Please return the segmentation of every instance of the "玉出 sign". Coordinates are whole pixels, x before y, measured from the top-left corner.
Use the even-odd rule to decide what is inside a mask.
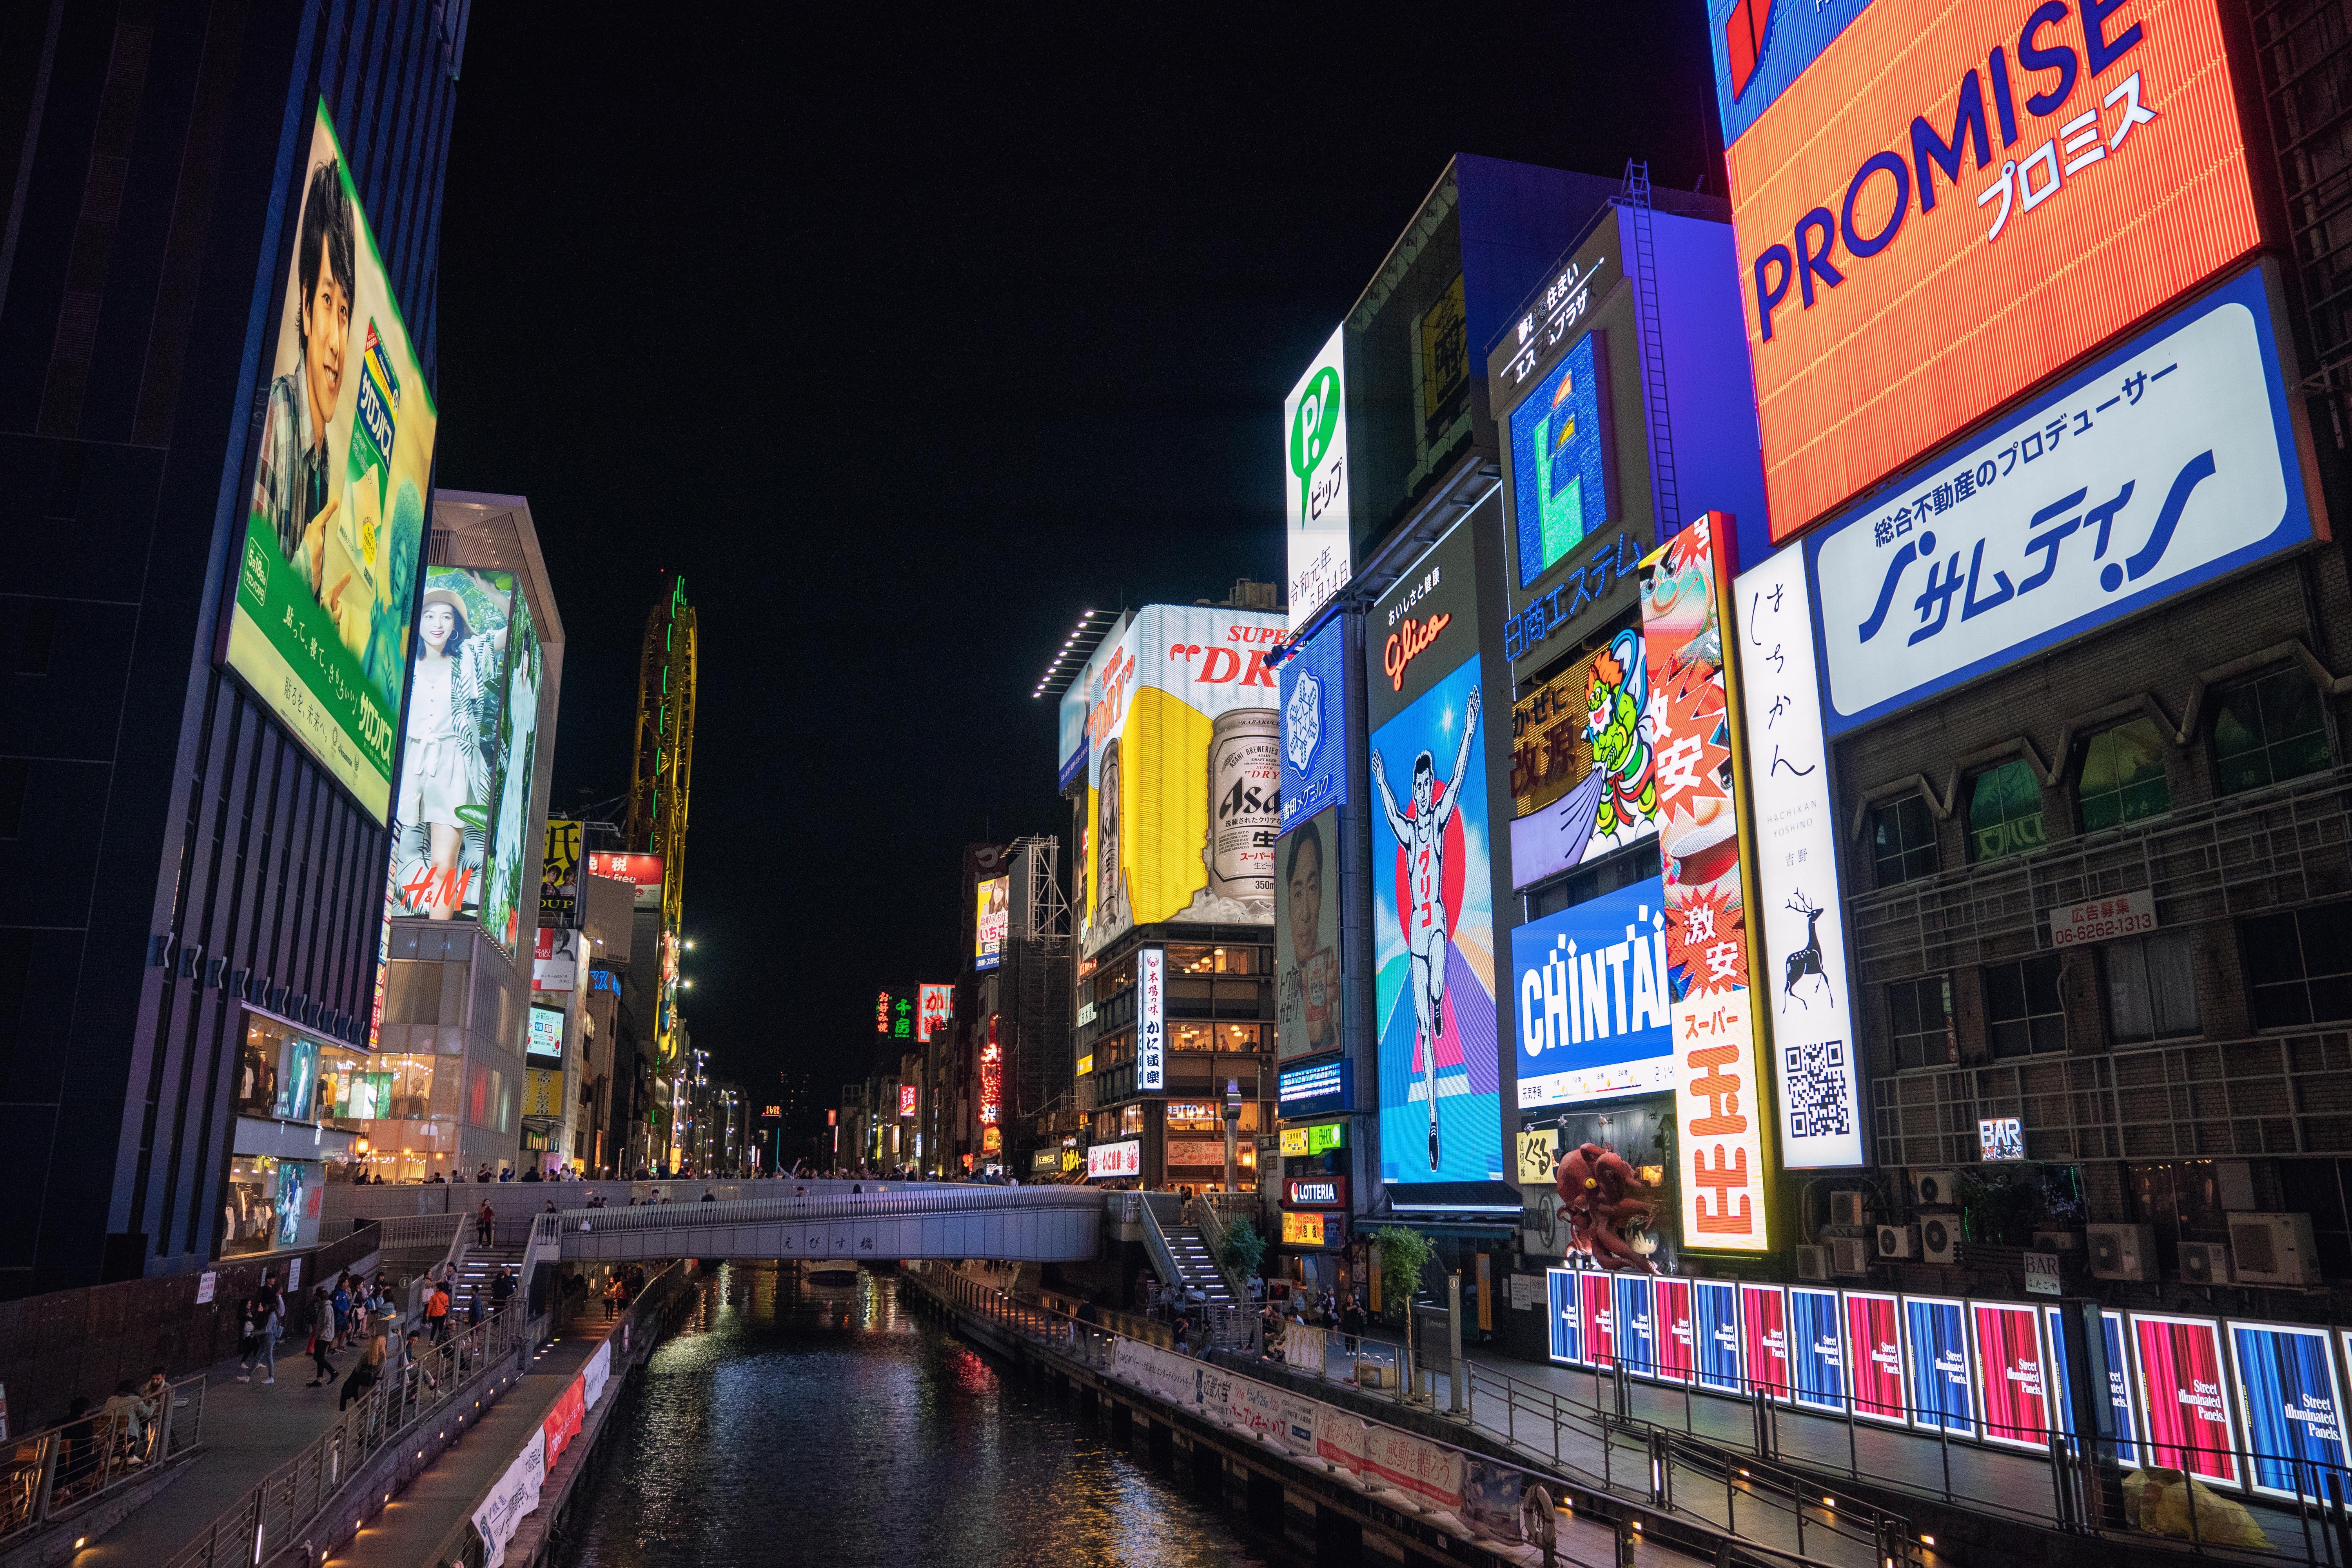
[[[1827,731],[1834,736],[2312,539],[2314,534],[2282,372],[2264,268],[2249,271],[2096,361],[1992,433],[1914,469],[1806,542],[1824,658]]]
[[[2144,934],[2158,928],[2158,921],[2152,891],[2142,889],[2052,909],[2050,915],[2052,943],[2056,948]]]
[[[1734,225],[1773,539],[1784,540],[1886,474],[2252,252],[2262,241],[2217,0],[1882,0],[1829,5],[1709,0]]]

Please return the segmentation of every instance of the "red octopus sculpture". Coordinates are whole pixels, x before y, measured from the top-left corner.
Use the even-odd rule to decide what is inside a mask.
[[[1559,1158],[1554,1180],[1563,1215],[1570,1226],[1571,1250],[1589,1256],[1603,1270],[1635,1269],[1655,1275],[1657,1268],[1629,1237],[1629,1234],[1647,1230],[1655,1221],[1658,1189],[1644,1183],[1628,1161],[1602,1145],[1587,1142]]]

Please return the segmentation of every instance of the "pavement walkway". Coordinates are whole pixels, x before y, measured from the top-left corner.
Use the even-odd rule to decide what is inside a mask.
[[[200,1535],[218,1516],[280,1466],[299,1454],[333,1425],[338,1414],[340,1382],[316,1389],[303,1386],[314,1370],[304,1346],[303,1341],[280,1343],[276,1383],[238,1384],[239,1363],[233,1358],[206,1368],[200,1451],[179,1479],[78,1556],[75,1568],[151,1568]],[[360,1352],[352,1347],[330,1356],[340,1373],[348,1373]]]
[[[615,1321],[592,1310],[565,1327],[559,1338],[534,1358],[523,1376],[455,1443],[440,1454],[329,1560],[335,1568],[412,1568],[435,1561],[435,1554],[473,1510],[518,1455],[613,1329]],[[604,1401],[617,1399],[625,1379],[616,1374],[606,1387]],[[570,1462],[583,1447],[577,1440],[565,1450]]]

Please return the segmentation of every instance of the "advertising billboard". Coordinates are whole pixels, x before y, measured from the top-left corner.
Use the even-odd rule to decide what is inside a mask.
[[[539,838],[541,828],[532,816],[541,689],[544,675],[541,650],[525,595],[519,589],[514,597],[509,645],[507,689],[500,713],[499,791],[484,870],[482,923],[485,933],[511,959],[516,953],[527,916],[536,923],[536,900],[527,908],[523,882],[526,845]]]
[[[1597,1270],[1585,1270],[1578,1273],[1578,1298],[1583,1330],[1583,1352],[1587,1363],[1604,1370],[1614,1365],[1618,1355],[1619,1341],[1614,1293],[1611,1274]]]
[[[1696,1363],[1696,1330],[1691,1279],[1662,1277],[1651,1281],[1656,1328],[1658,1375],[1662,1381],[1684,1384],[1692,1383]]]
[[[1139,950],[1137,956],[1136,1054],[1138,1089],[1159,1091],[1165,1086],[1166,1024],[1166,1002],[1165,949],[1153,947]]]
[[[1975,1413],[1964,1304],[1958,1300],[1906,1296],[1904,1300],[1906,1363],[1912,1419],[1916,1426],[1968,1436],[1975,1436]]]
[[[563,1090],[564,1074],[558,1068],[532,1066],[526,1069],[524,1100],[521,1114],[527,1117],[559,1119],[563,1115]]]
[[[389,913],[440,919],[478,915],[483,896],[485,858],[496,804],[514,578],[502,571],[435,565],[425,568],[425,589],[416,615],[415,668],[405,721],[400,795],[392,816]]]
[[[2259,1494],[2292,1500],[2298,1496],[2324,1503],[2325,1477],[2341,1475],[2352,1459],[2345,1436],[2341,1392],[2325,1329],[2232,1321],[2229,1327],[2238,1405],[2251,1462],[2251,1486]]]
[[[1607,523],[1622,516],[1616,496],[1616,462],[1606,331],[1593,329],[1579,339],[1507,416],[1513,467],[1518,583],[1524,588]]]
[[[416,574],[422,561],[437,415],[330,115],[321,101],[285,206],[289,241],[283,291],[273,315],[268,383],[249,458],[251,486],[222,654],[227,666],[376,824],[387,821]]]
[[[898,1088],[898,1115],[902,1118],[911,1118],[917,1114],[918,1103],[918,1086],[902,1083]]]
[[[1845,1396],[1841,1308],[1838,1291],[1790,1285],[1788,1289],[1788,1344],[1792,1401],[1800,1407],[1843,1413]]]
[[[1513,885],[1522,888],[1656,835],[1660,820],[1656,747],[1665,714],[1652,712],[1654,700],[1643,634],[1629,627],[1514,705],[1512,790],[1519,814],[1510,827]]]
[[[661,906],[664,879],[663,858],[658,855],[638,852],[588,851],[585,858],[588,874],[630,882],[634,889],[633,909],[657,909]]]
[[[1819,607],[1829,731],[1833,737],[2314,538],[2264,268],[2250,270],[2102,357],[1992,432],[1915,469],[1805,542]]]
[[[1793,1375],[1790,1362],[1789,1325],[1785,1289],[1780,1286],[1742,1283],[1738,1287],[1743,1374],[1751,1386],[1765,1390],[1779,1403],[1789,1404],[1793,1387]]]
[[[1547,1300],[1549,1317],[1550,1359],[1558,1363],[1581,1364],[1585,1361],[1581,1326],[1577,1296],[1579,1274],[1560,1268],[1547,1270]]]
[[[1348,725],[1352,664],[1348,656],[1348,625],[1337,616],[1305,640],[1278,668],[1281,726],[1281,752],[1279,830],[1285,834],[1325,808],[1348,803],[1348,770],[1352,752]]]
[[[2138,1425],[2135,1415],[2124,1317],[2119,1311],[2103,1311],[2105,1350],[2115,1427],[2119,1438],[2117,1458],[2127,1468],[2139,1465],[2137,1437]],[[2051,1364],[2050,1383],[2055,1392],[2055,1417],[2061,1431],[2071,1437],[2077,1435],[2073,1405],[2073,1392],[2067,1367],[2064,1331],[2061,1319],[2064,1308],[2045,1306],[2045,1328]]]
[[[1617,1352],[1632,1374],[1654,1379],[1661,1363],[1651,1277],[1626,1272],[1600,1276],[1612,1281],[1612,1318],[1616,1332]]]
[[[1738,1284],[1732,1281],[1696,1279],[1689,1281],[1692,1297],[1692,1320],[1696,1385],[1713,1391],[1738,1394],[1745,1393],[1741,1366],[1741,1338]]]
[[[1663,883],[1651,878],[1515,929],[1510,933],[1513,981],[1518,1002],[1517,1103],[1520,1109],[1673,1089],[1676,1082],[1669,1008],[1666,921]]]
[[[533,1005],[530,1007],[527,1043],[527,1058],[562,1059],[564,1045],[564,1015],[562,1009]]]
[[[532,967],[532,990],[549,993],[571,992],[578,987],[579,932],[541,926],[536,932]]]
[[[1985,1436],[1989,1442],[2044,1453],[2049,1449],[2045,1363],[2042,1344],[2040,1310],[2032,1305],[1977,1301],[1970,1303],[1978,1387],[1982,1407]]]
[[[1896,1426],[1906,1426],[1899,1300],[1895,1295],[1850,1290],[1844,1295],[1848,1389],[1857,1416]]]
[[[1088,1179],[1110,1179],[1139,1176],[1140,1172],[1140,1139],[1130,1139],[1115,1142],[1093,1145],[1087,1152],[1087,1168]]]
[[[542,930],[549,927],[575,928],[579,921],[578,900],[580,867],[584,825],[577,819],[551,819],[547,823],[542,860],[539,922]]]
[[[2138,1384],[2139,1407],[2146,1420],[2150,1463],[2234,1487],[2242,1484],[2234,1426],[2225,1394],[2220,1324],[2213,1320],[2133,1312],[2129,1323]]]
[[[1345,988],[1339,958],[1340,845],[1339,813],[1336,805],[1320,813],[1281,839],[1277,851],[1284,896],[1281,914],[1275,924],[1278,1058],[1284,1061],[1340,1048]]]
[[[1676,1066],[1676,1136],[1683,1243],[1693,1249],[1762,1252],[1769,1247],[1761,1087],[1750,1005],[1748,936],[1740,863],[1743,839],[1733,762],[1736,686],[1727,690],[1724,647],[1732,620],[1721,598],[1725,519],[1712,511],[1696,521],[1646,563],[1642,613],[1656,748],[1655,793],[1667,913],[1666,944]]]
[[[1286,1119],[1338,1112],[1352,1109],[1352,1064],[1344,1059],[1320,1060],[1279,1070],[1277,1078],[1277,1114]]]
[[[1057,706],[1058,769],[1058,790],[1067,795],[1088,779],[1089,731],[1092,694],[1099,689],[1103,670],[1118,651],[1119,641],[1132,619],[1131,612],[1122,611],[1106,630],[1078,673],[1063,690]]]
[[[980,880],[975,887],[976,913],[975,925],[974,970],[982,971],[999,968],[1009,927],[1009,878],[1002,876]]]
[[[945,1033],[952,1022],[954,1005],[954,986],[947,984],[922,983],[917,985],[917,1007],[916,1037],[918,1043],[928,1043]]]
[[[1264,657],[1286,628],[1281,616],[1218,608],[1150,605],[1140,608],[1089,687],[1085,899],[1080,916],[1081,955],[1090,957],[1133,926],[1171,922],[1271,925],[1276,918],[1280,773],[1279,685]]]
[[[1812,638],[1811,598],[1800,552],[1784,551],[1738,576],[1734,593],[1742,703],[1748,739],[1762,967],[1772,1020],[1770,1058],[1779,1092],[1780,1161],[1790,1169],[1854,1166],[1864,1163],[1858,1078],[1859,1047],[1853,1024],[1837,833]]]
[[[1345,405],[1343,328],[1337,328],[1286,399],[1283,409],[1288,606],[1291,627],[1302,626],[1351,579],[1351,566],[1347,430]]]
[[[1729,184],[1773,538],[1776,542],[2254,249],[2261,239],[2217,0],[2161,0],[2032,8],[2015,0],[1883,0],[1812,8],[1710,0]]]
[[[1366,638],[1371,732],[1373,910],[1381,1174],[1390,1182],[1504,1180],[1494,975],[1496,970],[1486,748],[1478,743],[1482,700],[1472,530],[1458,522],[1375,604]]]

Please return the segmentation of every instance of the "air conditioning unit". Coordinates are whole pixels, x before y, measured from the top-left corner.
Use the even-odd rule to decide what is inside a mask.
[[[2081,1233],[2070,1230],[2057,1231],[2045,1230],[2033,1232],[2032,1250],[2042,1252],[2081,1252],[2084,1247],[2084,1238]]]
[[[2184,1241],[2179,1244],[2179,1264],[2180,1279],[2186,1283],[2208,1286],[2231,1283],[2232,1278],[2230,1248],[2224,1244]]]
[[[1823,1246],[1801,1244],[1796,1248],[1797,1273],[1801,1280],[1820,1282],[1828,1280],[1831,1277],[1830,1265],[1830,1248]]]
[[[1948,1169],[1916,1170],[1911,1173],[1912,1192],[1916,1204],[1923,1207],[1953,1207],[1958,1205],[1958,1181],[1955,1172]]]
[[[1831,1193],[1831,1225],[1842,1227],[1862,1227],[1867,1224],[1865,1214],[1865,1194],[1858,1191],[1838,1191]]]
[[[1932,1215],[1924,1216],[1916,1230],[1924,1260],[1933,1264],[1951,1265],[1958,1262],[1960,1241],[1958,1222],[1956,1216]]]
[[[2094,1277],[2107,1279],[2145,1281],[2153,1279],[2155,1258],[2152,1226],[2145,1225],[2095,1224],[2087,1226],[2087,1248],[2089,1255],[2089,1270]]]
[[[1862,1276],[1867,1274],[1871,1262],[1869,1240],[1856,1237],[1835,1237],[1831,1240],[1832,1260],[1834,1273],[1844,1276]]]
[[[1914,1258],[1919,1255],[1920,1228],[1915,1226],[1881,1225],[1876,1227],[1876,1258],[1882,1261]]]
[[[2320,1276],[2311,1218],[2305,1214],[2230,1214],[2228,1217],[2231,1237],[2230,1250],[2235,1261],[2237,1283],[2263,1285],[2307,1285],[2319,1283]]]

